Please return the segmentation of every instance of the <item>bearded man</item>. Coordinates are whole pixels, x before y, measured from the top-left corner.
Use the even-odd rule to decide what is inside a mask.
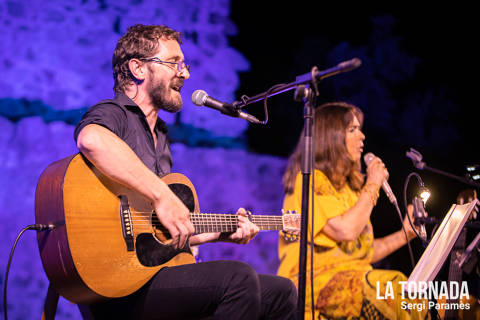
[[[181,42],[180,33],[166,26],[152,25],[134,25],[119,39],[113,56],[114,98],[100,102],[88,110],[75,129],[75,137],[79,151],[99,170],[111,179],[135,191],[150,201],[160,222],[171,235],[173,248],[183,248],[187,245],[197,245],[208,242],[227,241],[238,243],[247,243],[260,231],[246,216],[244,208],[238,210],[238,229],[232,233],[212,233],[194,234],[194,228],[189,218],[189,212],[183,203],[159,177],[170,172],[172,164],[172,157],[166,136],[167,126],[158,116],[159,111],[178,112],[182,109],[181,87],[191,74],[180,46]],[[131,295],[88,306],[95,318],[150,319],[289,319],[294,318],[296,303],[296,288],[290,280],[272,275],[259,275],[246,263],[235,261],[213,261],[162,268],[149,282],[136,292]]]

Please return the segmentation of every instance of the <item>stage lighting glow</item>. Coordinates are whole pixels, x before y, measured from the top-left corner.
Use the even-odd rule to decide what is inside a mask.
[[[431,192],[425,187],[423,186],[420,188],[419,195],[422,200],[424,204],[424,206],[431,195]]]

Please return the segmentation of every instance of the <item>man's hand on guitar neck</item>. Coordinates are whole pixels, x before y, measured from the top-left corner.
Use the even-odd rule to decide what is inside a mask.
[[[253,223],[248,219],[246,210],[242,208],[237,210],[238,220],[238,229],[234,232],[226,232],[206,233],[195,235],[190,238],[190,245],[197,245],[208,242],[215,242],[219,241],[226,242],[231,242],[241,244],[247,244],[251,240],[257,235],[259,231],[259,227]]]
[[[248,219],[246,209],[241,208],[237,211],[238,219],[238,227],[236,231],[232,233],[221,233],[219,237],[219,241],[233,242],[240,244],[246,244],[258,234],[259,228]]]

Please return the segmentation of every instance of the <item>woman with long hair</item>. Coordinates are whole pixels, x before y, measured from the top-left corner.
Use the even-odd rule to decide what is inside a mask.
[[[363,122],[363,114],[358,107],[343,102],[333,102],[322,105],[315,110],[314,121],[314,221],[313,227],[314,241],[313,255],[314,263],[314,299],[315,319],[424,319],[426,310],[403,308],[401,302],[412,303],[407,297],[403,299],[399,281],[406,281],[406,277],[400,272],[388,270],[374,270],[370,264],[382,259],[407,243],[404,232],[400,230],[383,238],[374,239],[370,216],[373,208],[376,204],[382,182],[388,178],[388,172],[380,159],[375,157],[366,168],[366,175],[361,173],[361,157],[363,150],[365,136],[361,130]],[[283,209],[300,211],[302,190],[301,155],[303,143],[301,138],[295,150],[290,157],[283,179],[285,196]],[[279,249],[280,265],[278,274],[298,282],[298,266],[299,242],[289,242],[280,236]],[[308,270],[306,295],[305,318],[311,319],[310,271]],[[405,218],[403,223],[406,228],[409,241],[416,236]],[[313,230],[309,220],[309,231]]]

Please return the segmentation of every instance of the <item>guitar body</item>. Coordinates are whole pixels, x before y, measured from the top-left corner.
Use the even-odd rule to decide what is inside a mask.
[[[177,250],[167,245],[170,239],[168,234],[155,227],[156,216],[149,201],[143,197],[106,177],[88,162],[80,153],[53,163],[47,167],[40,177],[36,192],[35,211],[36,223],[45,224],[52,224],[56,227],[51,230],[38,232],[37,238],[43,266],[50,281],[58,293],[74,303],[89,304],[111,298],[123,297],[136,291],[146,283],[157,271],[166,266],[196,263],[189,247]],[[199,208],[195,190],[190,181],[182,174],[169,174],[162,178],[183,202],[191,212],[198,212]]]

